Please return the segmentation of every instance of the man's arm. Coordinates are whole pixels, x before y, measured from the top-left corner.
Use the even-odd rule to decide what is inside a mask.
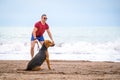
[[[34,37],[34,39],[36,39],[36,34],[37,28],[35,26],[32,33]]]
[[[50,29],[47,29],[48,36],[49,36],[53,43],[54,43],[54,41],[52,37],[52,35],[50,31]]]

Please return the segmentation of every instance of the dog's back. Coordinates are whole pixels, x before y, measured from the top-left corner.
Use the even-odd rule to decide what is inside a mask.
[[[42,47],[33,59],[28,63],[26,71],[27,70],[31,70],[38,66],[41,66],[45,59],[46,59],[46,55],[45,52],[46,54],[46,49],[44,45]]]

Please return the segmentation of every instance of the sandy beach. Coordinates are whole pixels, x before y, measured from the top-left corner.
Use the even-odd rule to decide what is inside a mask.
[[[46,62],[40,67],[43,68],[39,71],[23,71],[18,69],[25,69],[28,62],[28,60],[0,60],[0,80],[120,80],[120,62],[99,62],[83,61],[69,61],[53,60],[51,62],[51,66],[52,70],[48,70],[46,63]]]

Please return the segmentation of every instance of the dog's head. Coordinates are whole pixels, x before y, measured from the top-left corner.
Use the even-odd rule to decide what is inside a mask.
[[[44,43],[44,45],[47,47],[45,48],[52,47],[55,45],[55,44],[49,40],[45,40]]]

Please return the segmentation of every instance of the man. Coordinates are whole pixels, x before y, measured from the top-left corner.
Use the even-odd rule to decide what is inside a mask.
[[[38,41],[39,41],[41,45],[44,43],[44,39],[43,35],[46,30],[47,32],[49,37],[53,43],[54,43],[51,32],[50,31],[48,24],[46,22],[47,18],[46,14],[43,14],[41,17],[41,21],[38,21],[35,25],[32,33],[31,42],[31,56],[33,59],[34,53],[35,42],[36,44],[38,39]],[[48,53],[47,56],[49,56]]]

